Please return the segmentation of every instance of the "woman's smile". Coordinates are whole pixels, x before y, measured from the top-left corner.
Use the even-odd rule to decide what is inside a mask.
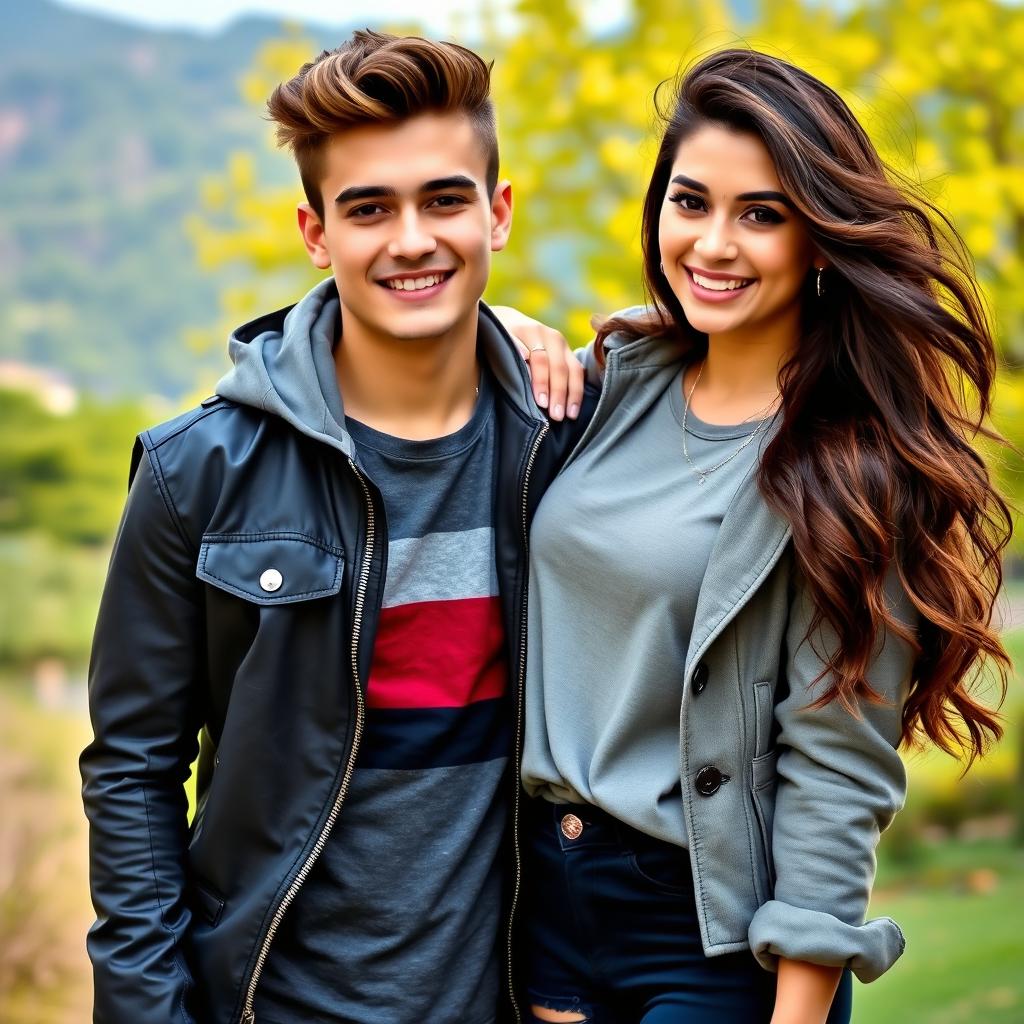
[[[695,298],[705,302],[720,303],[734,300],[757,283],[755,278],[727,277],[716,274],[712,276],[706,272],[701,272],[689,267],[685,267],[691,290]]]

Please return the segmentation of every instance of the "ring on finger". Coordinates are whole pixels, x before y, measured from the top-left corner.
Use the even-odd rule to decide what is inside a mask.
[[[542,344],[538,344],[531,347],[530,350],[531,354],[533,352],[544,350],[545,346]]]

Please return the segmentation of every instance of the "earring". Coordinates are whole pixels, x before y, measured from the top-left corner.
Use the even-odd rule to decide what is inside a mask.
[[[823,296],[822,277],[824,268],[818,268],[817,270],[816,291],[819,298]]]
[[[662,261],[659,265],[661,274],[664,276],[665,271],[664,270],[664,264]]]

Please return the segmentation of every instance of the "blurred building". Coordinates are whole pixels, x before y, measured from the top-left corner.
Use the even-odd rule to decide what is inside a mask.
[[[32,394],[46,410],[55,415],[66,415],[73,411],[78,401],[77,391],[63,374],[53,370],[36,366],[15,360],[0,360],[0,390],[22,391]]]

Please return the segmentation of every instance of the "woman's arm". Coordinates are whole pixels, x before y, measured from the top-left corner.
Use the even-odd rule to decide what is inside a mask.
[[[780,958],[778,965],[777,989],[774,1010],[770,1024],[825,1024],[842,972],[842,968],[820,965],[807,962]]]
[[[859,702],[853,714],[836,701],[816,710],[806,707],[828,683],[821,678],[823,655],[839,641],[825,623],[808,641],[805,637],[815,609],[807,584],[798,574],[789,611],[784,669],[789,690],[774,710],[778,727],[778,777],[771,845],[777,875],[772,898],[757,910],[748,929],[751,950],[764,967],[774,970],[788,961],[801,961],[837,969],[848,965],[861,981],[870,982],[886,971],[903,951],[904,938],[897,924],[887,917],[865,920],[876,866],[875,851],[880,836],[905,801],[906,773],[897,749],[901,734],[902,712],[911,677],[915,653],[910,644],[890,630],[881,635],[865,677],[884,703]],[[893,570],[886,581],[886,595],[896,619],[914,628],[918,616]],[[780,999],[788,999],[792,986],[780,987]],[[793,978],[807,978],[799,968]]]

